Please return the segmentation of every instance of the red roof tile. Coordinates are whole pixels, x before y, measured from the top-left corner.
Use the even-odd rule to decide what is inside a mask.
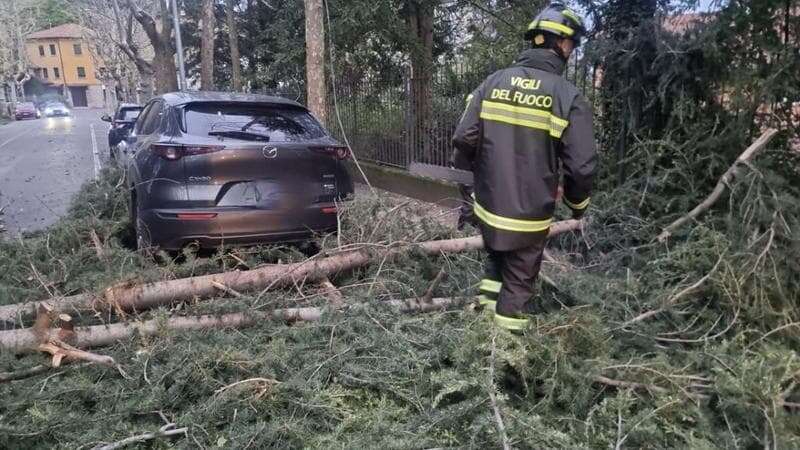
[[[27,36],[28,39],[44,39],[67,38],[80,38],[84,36],[83,28],[79,25],[70,23],[58,26],[48,29],[35,32]]]

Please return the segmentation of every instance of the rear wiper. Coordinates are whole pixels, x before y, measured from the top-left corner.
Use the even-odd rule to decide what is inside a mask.
[[[223,130],[221,131],[212,131],[208,133],[209,136],[213,136],[228,137],[237,139],[248,140],[254,140],[258,141],[269,142],[270,138],[265,135],[251,132],[236,130]]]

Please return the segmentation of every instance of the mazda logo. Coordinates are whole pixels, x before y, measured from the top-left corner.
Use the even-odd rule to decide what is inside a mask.
[[[262,153],[265,158],[269,159],[273,159],[277,157],[278,155],[278,148],[266,146],[262,148]]]

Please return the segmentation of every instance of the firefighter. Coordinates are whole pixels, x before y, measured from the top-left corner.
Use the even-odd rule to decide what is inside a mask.
[[[532,47],[522,52],[514,64],[489,76],[467,99],[467,106],[453,138],[455,150],[453,164],[456,168],[473,171],[472,208],[483,236],[488,255],[485,277],[479,285],[481,306],[494,312],[494,322],[498,326],[516,333],[524,330],[538,306],[533,302],[534,286],[541,265],[547,237],[559,194],[560,174],[563,174],[563,202],[571,209],[574,218],[580,219],[588,207],[597,160],[593,131],[592,108],[576,87],[562,76],[568,59],[585,34],[584,22],[575,12],[559,3],[553,3],[542,11],[529,25],[525,38]]]

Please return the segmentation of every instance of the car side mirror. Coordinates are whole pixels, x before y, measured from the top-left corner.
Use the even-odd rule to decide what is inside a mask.
[[[103,114],[100,118],[102,121],[107,122],[112,122],[112,118],[107,114]]]

